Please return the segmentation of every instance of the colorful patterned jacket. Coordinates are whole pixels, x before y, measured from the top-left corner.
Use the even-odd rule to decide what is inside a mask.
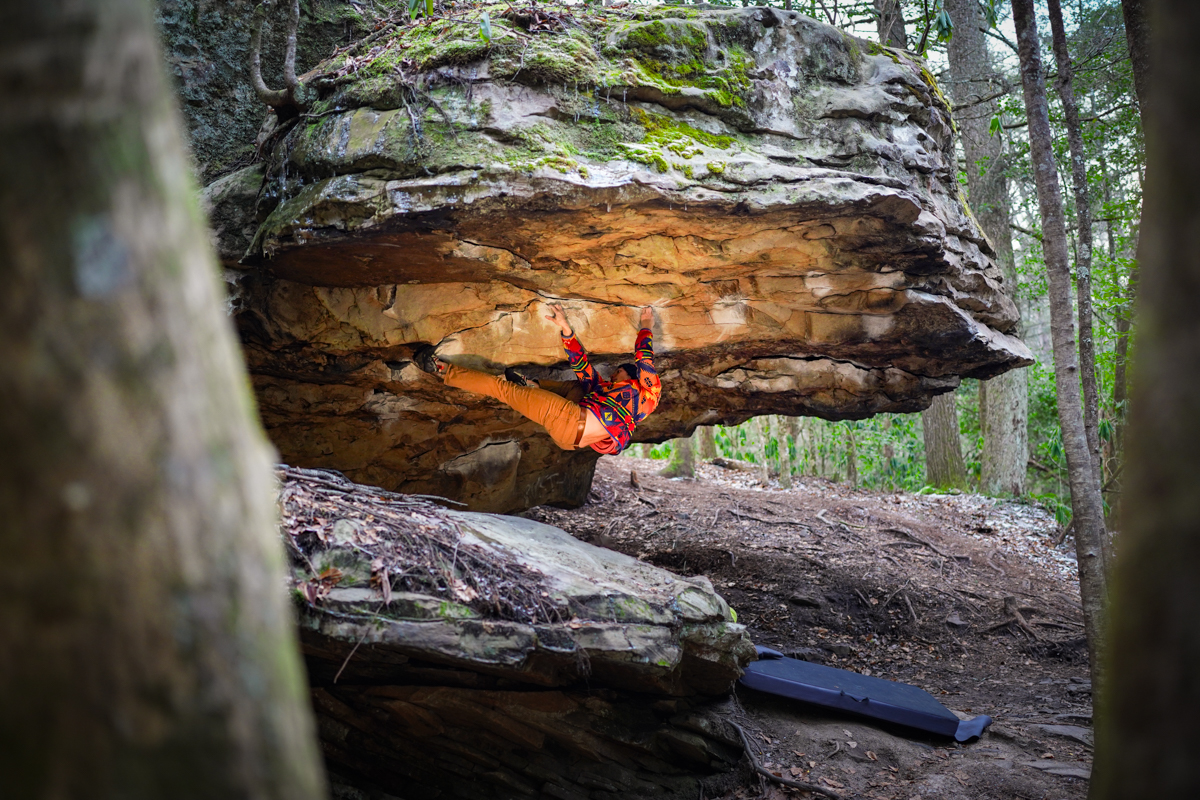
[[[579,406],[594,412],[611,437],[590,446],[599,452],[609,454],[619,453],[629,445],[635,426],[657,407],[661,392],[661,383],[653,364],[652,335],[650,329],[640,329],[636,342],[634,357],[640,370],[638,381],[622,381],[615,384],[602,379],[591,364],[585,349],[574,335],[562,337],[569,364],[583,387],[586,394]]]

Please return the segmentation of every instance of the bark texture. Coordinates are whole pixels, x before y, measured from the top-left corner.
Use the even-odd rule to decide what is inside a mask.
[[[779,459],[779,483],[781,488],[788,489],[792,488],[792,475],[793,465],[790,441],[794,436],[795,430],[795,417],[772,417],[772,431],[777,440]]]
[[[243,363],[220,299],[216,265],[197,204],[175,110],[170,100],[148,4],[139,0],[47,0],[39,3],[5,3],[0,11],[0,305],[0,408],[0,544],[10,571],[0,615],[0,760],[5,796],[28,798],[274,798],[303,800],[323,796],[323,783],[292,618],[285,602],[282,559],[272,501],[271,452],[257,424]]]
[[[1091,271],[1093,240],[1091,205],[1086,169],[1082,128],[1073,86],[1073,67],[1067,45],[1060,0],[1047,0],[1052,33],[1052,40],[1058,73],[1056,88],[1063,107],[1070,151],[1072,182],[1077,224],[1076,291],[1078,307],[1079,339],[1079,354],[1083,400],[1084,429],[1098,481],[1103,482],[1099,435],[1099,404],[1095,362],[1095,349],[1092,318]]]
[[[667,477],[695,478],[695,449],[693,437],[681,437],[673,441],[675,446],[667,466],[660,471],[660,475]]]
[[[994,69],[984,33],[985,21],[978,0],[947,0],[946,8],[954,24],[954,34],[947,46],[951,75],[950,89],[966,163],[968,200],[987,237],[991,240],[1009,295],[1016,295],[1017,282],[1012,245],[1007,161],[1003,137],[990,135],[991,120],[1000,112],[996,95],[1005,85]],[[981,469],[981,488],[987,493],[1021,495],[1025,490],[1028,455],[1028,408],[1027,373],[1015,369],[980,384],[981,419],[984,438]]]
[[[965,466],[961,450],[958,418],[954,393],[946,393],[935,398],[929,409],[922,413],[922,422],[926,459],[926,483],[939,488],[963,488],[966,483]]]
[[[1152,114],[1151,107],[1154,94],[1151,90],[1151,78],[1153,68],[1151,46],[1151,27],[1146,5],[1143,0],[1122,0],[1122,7],[1126,36],[1133,72],[1135,88],[1144,121]]]
[[[697,427],[698,447],[699,451],[698,455],[701,461],[705,461],[713,459],[718,456],[715,439],[715,431],[713,426],[709,425]]]
[[[1084,431],[1079,374],[1070,291],[1071,285],[1064,214],[1054,157],[1043,69],[1032,0],[1013,0],[1012,7],[1018,38],[1020,64],[1037,192],[1043,228],[1043,247],[1048,275],[1058,414],[1068,466],[1082,606],[1089,649],[1093,687],[1101,687],[1102,659],[1105,635],[1104,618],[1106,595],[1103,545],[1106,534],[1100,490]]]
[[[1106,800],[1129,797],[1190,798],[1200,794],[1200,765],[1195,756],[1200,740],[1194,721],[1200,710],[1200,683],[1196,679],[1196,664],[1200,656],[1200,581],[1200,496],[1195,487],[1200,461],[1200,338],[1193,302],[1200,293],[1200,154],[1194,144],[1200,118],[1200,54],[1192,41],[1200,21],[1200,6],[1186,0],[1162,0],[1155,4],[1155,59],[1154,116],[1148,121],[1146,202],[1141,240],[1138,361],[1131,412],[1127,490],[1120,559],[1115,566],[1110,683],[1102,701],[1092,796]]]
[[[907,43],[905,25],[899,0],[874,0],[874,6],[877,16],[877,27],[880,44],[901,49],[907,49]]]

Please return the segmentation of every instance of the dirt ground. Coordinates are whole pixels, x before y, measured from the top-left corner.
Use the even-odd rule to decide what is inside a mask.
[[[682,574],[708,576],[745,623],[754,642],[806,660],[921,686],[963,718],[986,713],[996,721],[982,738],[966,745],[903,731],[740,688],[734,702],[761,765],[777,776],[822,787],[830,797],[899,799],[976,798],[1056,800],[1085,797],[1092,758],[1091,696],[1072,545],[1051,546],[1057,528],[1051,515],[1038,507],[973,495],[917,495],[861,491],[822,480],[805,479],[784,491],[772,480],[763,486],[755,472],[702,464],[694,481],[656,476],[665,462],[623,457],[603,457],[587,504],[573,511],[540,506],[526,514],[593,543],[618,550]],[[760,777],[725,798],[808,796]]]

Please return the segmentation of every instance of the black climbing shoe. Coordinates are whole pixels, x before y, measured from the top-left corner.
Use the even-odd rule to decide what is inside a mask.
[[[536,384],[528,378],[515,370],[516,369],[510,367],[505,369],[504,374],[507,381],[525,387],[534,387]]]
[[[430,345],[426,344],[418,347],[413,354],[413,363],[423,371],[432,375],[440,377],[443,373],[443,369],[439,367],[436,355],[435,348]]]

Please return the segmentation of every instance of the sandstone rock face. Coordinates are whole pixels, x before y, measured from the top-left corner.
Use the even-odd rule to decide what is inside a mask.
[[[325,757],[337,783],[398,797],[695,797],[701,785],[728,773],[741,755],[736,732],[715,711],[755,653],[743,628],[705,577],[683,578],[621,554],[581,542],[555,527],[515,517],[448,511],[428,502],[375,492],[331,473],[289,470],[281,494],[285,542],[292,557],[292,583],[300,608],[301,635]]]
[[[579,336],[605,370],[629,358],[638,307],[656,306],[655,348],[665,390],[661,407],[638,428],[636,441],[657,441],[687,434],[699,424],[737,423],[757,414],[812,414],[834,419],[919,410],[963,377],[987,377],[1031,362],[1028,350],[1010,335],[1018,318],[986,240],[964,204],[957,184],[949,108],[922,63],[794,13],[768,9],[663,8],[552,20],[547,33],[496,6],[490,44],[474,22],[422,22],[323,65],[307,78],[323,100],[282,141],[261,182],[232,177],[210,195],[227,264],[241,263],[240,322],[264,419],[285,460],[340,469],[358,480],[400,490],[445,494],[483,510],[511,510],[545,502],[578,503],[586,496],[595,455],[560,452],[536,426],[491,400],[444,387],[410,363],[415,346],[432,342],[449,361],[494,371],[519,364],[538,376],[564,375],[557,332],[544,318],[546,301],[562,301]]]

